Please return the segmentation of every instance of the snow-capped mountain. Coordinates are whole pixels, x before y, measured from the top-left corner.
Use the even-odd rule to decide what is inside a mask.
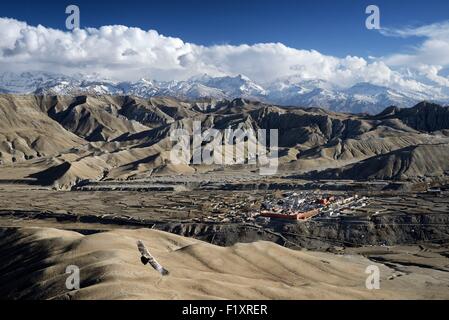
[[[441,103],[447,103],[449,99],[447,95],[441,94],[442,90],[424,85],[416,90],[401,90],[365,83],[359,83],[349,88],[337,88],[333,85],[323,80],[303,80],[293,77],[278,80],[272,83],[261,85],[242,75],[218,77],[213,77],[206,75],[197,76],[185,81],[161,81],[142,79],[135,82],[117,82],[102,78],[97,75],[87,76],[78,75],[74,76],[37,72],[27,72],[22,74],[6,73],[0,74],[0,93],[15,93],[69,95],[84,94],[100,95],[104,94],[115,95],[130,95],[145,98],[161,96],[170,96],[185,99],[194,99],[213,98],[219,100],[241,98],[252,99],[287,106],[318,107],[341,112],[362,113],[360,112],[377,113],[392,105],[400,107],[410,107],[424,100],[435,101]]]
[[[267,91],[261,86],[257,84],[245,76],[241,75],[237,75],[236,77],[211,77],[207,75],[203,75],[203,76],[191,78],[189,82],[199,83],[207,87],[212,88],[216,88],[220,90],[228,96],[233,97],[244,97],[248,98],[252,97],[259,98],[267,95]]]
[[[448,97],[437,96],[433,94],[425,94],[421,92],[413,92],[407,93],[386,87],[374,85],[369,83],[359,83],[349,88],[343,89],[337,88],[328,82],[321,80],[312,80],[295,82],[290,79],[273,83],[269,88],[269,99],[283,105],[297,105],[309,107],[317,107],[340,112],[360,113],[364,112],[371,113],[375,113],[380,112],[389,106],[410,107],[424,100],[436,100],[435,97],[440,101],[448,101]]]
[[[77,81],[75,78],[69,77],[63,75],[50,73],[40,72],[26,72],[18,74],[10,72],[6,72],[4,73],[0,73],[0,90],[13,93],[31,93],[35,91],[40,88],[49,87],[55,87],[61,84]]]

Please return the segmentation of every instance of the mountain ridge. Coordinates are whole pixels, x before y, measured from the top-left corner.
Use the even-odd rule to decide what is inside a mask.
[[[277,129],[279,136],[279,174],[305,174],[315,171],[322,172],[318,177],[334,177],[338,179],[346,175],[356,179],[359,172],[370,172],[366,177],[383,177],[387,179],[402,179],[394,170],[392,175],[372,171],[373,163],[385,164],[384,168],[395,168],[394,162],[406,169],[411,168],[403,179],[427,179],[426,171],[449,176],[446,164],[447,160],[445,151],[429,149],[436,157],[427,159],[424,152],[412,156],[406,155],[408,148],[439,144],[449,146],[449,108],[424,102],[410,108],[391,107],[376,115],[340,113],[317,108],[286,107],[240,98],[229,101],[204,100],[189,102],[173,98],[154,97],[147,99],[125,96],[88,95],[74,96],[0,95],[0,174],[11,180],[35,180],[35,183],[60,189],[69,189],[85,180],[124,180],[143,179],[156,175],[190,174],[197,172],[213,172],[217,170],[255,170],[245,166],[175,164],[170,161],[170,153],[173,147],[171,131],[181,129],[193,135],[193,121],[200,121],[203,130],[247,129],[256,132],[260,129]],[[352,170],[353,174],[345,174],[347,166],[361,165],[365,170]],[[342,174],[325,170],[344,170]],[[401,153],[401,158],[396,158],[395,153]],[[204,148],[213,142],[204,142]]]
[[[216,77],[205,75],[197,76],[184,81],[161,81],[142,79],[135,82],[118,82],[94,76],[67,76],[49,73],[29,72],[21,74],[7,73],[0,74],[0,93],[50,95],[128,95],[142,98],[159,97],[175,97],[179,99],[194,100],[203,99],[232,100],[238,98],[244,98],[278,105],[287,106],[317,107],[339,112],[376,114],[393,105],[403,107],[414,105],[424,100],[436,102],[443,104],[449,102],[449,96],[441,95],[435,96],[435,92],[419,91],[401,91],[386,87],[367,83],[358,83],[348,88],[338,88],[323,80],[281,80],[263,85],[258,84],[244,75]]]

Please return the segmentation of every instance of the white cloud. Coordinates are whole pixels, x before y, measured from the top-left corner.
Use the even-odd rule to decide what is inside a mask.
[[[297,79],[322,79],[341,87],[347,87],[360,82],[368,82],[378,85],[411,89],[423,86],[413,78],[404,76],[396,66],[402,67],[406,65],[420,66],[416,69],[429,80],[444,86],[449,86],[448,80],[439,74],[449,63],[449,24],[427,26],[418,29],[386,30],[385,34],[404,37],[413,35],[426,37],[425,43],[412,54],[400,54],[378,59],[366,59],[361,57],[351,56],[340,58],[322,54],[314,50],[301,50],[288,47],[281,43],[263,43],[252,45],[227,45],[205,46],[185,42],[178,38],[166,37],[153,30],[146,31],[141,29],[117,25],[77,30],[72,32],[53,29],[42,26],[32,26],[14,19],[0,18],[0,70],[5,71],[48,71],[69,74],[79,73],[88,74],[98,73],[103,76],[118,80],[135,80],[142,77],[152,78],[160,80],[183,80],[195,75],[207,73],[214,76],[244,74],[258,83],[265,83],[281,78],[293,76]]]
[[[437,84],[442,86],[449,87],[449,79],[441,75],[442,71],[447,71],[449,67],[449,21],[443,22],[412,28],[411,27],[400,29],[385,29],[381,31],[384,35],[404,38],[415,37],[424,38],[422,42],[408,53],[402,53],[394,54],[384,58],[385,63],[391,67],[407,67],[417,71],[428,80],[432,81]]]

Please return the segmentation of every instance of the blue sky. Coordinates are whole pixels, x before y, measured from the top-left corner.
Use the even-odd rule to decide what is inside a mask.
[[[185,41],[205,45],[222,44],[227,43],[236,45],[244,43],[251,44],[261,42],[281,42],[293,48],[314,49],[326,54],[342,57],[349,54],[363,56],[377,56],[390,54],[401,49],[406,50],[420,41],[414,37],[405,39],[389,38],[364,28],[366,5],[377,4],[381,10],[381,25],[390,27],[417,26],[445,20],[449,18],[449,1],[443,0],[410,1],[388,0],[332,0],[227,0],[223,1],[205,0],[191,0],[139,1],[135,0],[119,1],[45,1],[19,0],[2,2],[0,9],[0,16],[18,19],[32,25],[41,24],[48,27],[63,29],[65,21],[65,7],[69,4],[77,4],[81,10],[81,27],[99,27],[104,25],[119,24],[139,27],[145,30],[154,29],[162,34],[181,38]]]

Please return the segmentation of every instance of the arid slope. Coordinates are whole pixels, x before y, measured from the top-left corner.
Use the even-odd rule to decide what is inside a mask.
[[[174,130],[181,130],[193,136],[193,121],[200,121],[203,129],[240,129],[255,132],[259,129],[277,129],[279,134],[279,173],[302,174],[309,172],[336,169],[333,173],[326,171],[321,175],[337,178],[344,177],[362,180],[368,178],[387,179],[419,179],[431,177],[446,176],[447,158],[444,152],[437,152],[430,157],[418,156],[425,149],[438,149],[437,145],[449,144],[449,108],[423,102],[410,109],[388,108],[379,115],[374,116],[337,113],[315,108],[287,108],[241,99],[220,102],[209,100],[190,102],[167,98],[138,99],[132,97],[110,96],[28,96],[0,95],[0,180],[14,179],[24,181],[32,180],[36,184],[67,190],[85,180],[121,180],[144,179],[155,175],[203,173],[218,170],[254,170],[254,167],[210,165],[175,164],[170,161],[170,152],[176,142],[170,139]],[[202,145],[203,149],[214,142],[206,141]],[[214,158],[223,157],[224,154],[214,153]],[[352,167],[357,168],[352,175],[348,170]],[[414,150],[412,155],[405,155],[409,150]],[[191,155],[201,150],[191,150]],[[373,172],[373,162],[377,169]]]
[[[361,299],[384,298],[400,299],[431,298],[449,298],[447,272],[436,270],[416,268],[410,273],[398,275],[395,270],[359,256],[294,251],[269,242],[258,242],[250,244],[240,244],[226,248],[154,230],[120,230],[84,236],[75,232],[52,229],[27,228],[23,229],[0,229],[0,254],[2,258],[0,269],[0,297],[11,299]],[[163,277],[152,268],[141,263],[136,244],[137,239],[143,240],[151,252],[171,274]],[[367,290],[365,286],[366,274],[365,269],[372,264],[379,265],[381,273],[381,290]],[[68,265],[75,265],[80,268],[81,290],[71,291],[66,290],[65,282],[68,276],[65,272]]]

